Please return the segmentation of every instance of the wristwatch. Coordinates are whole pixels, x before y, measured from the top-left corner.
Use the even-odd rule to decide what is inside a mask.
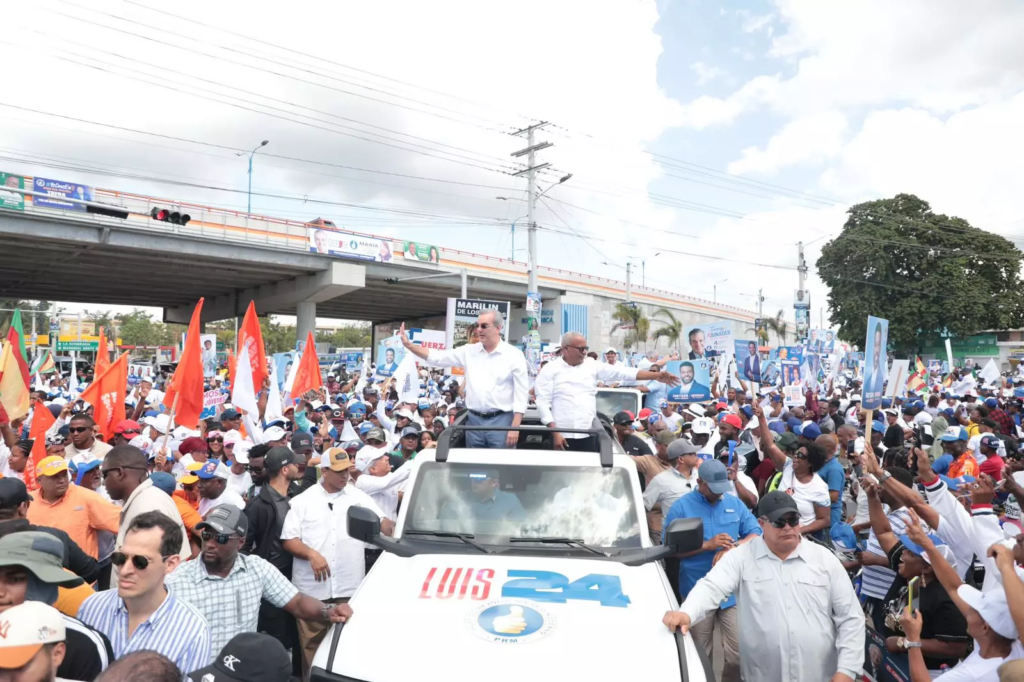
[[[321,616],[323,620],[329,620],[328,614],[334,606],[329,604],[324,604],[321,610]]]
[[[912,648],[921,648],[921,642],[917,641],[917,642],[910,641],[902,637],[897,639],[897,647],[901,649],[908,650]]]
[[[886,481],[892,477],[891,473],[885,470],[879,478],[879,486],[883,486]]]

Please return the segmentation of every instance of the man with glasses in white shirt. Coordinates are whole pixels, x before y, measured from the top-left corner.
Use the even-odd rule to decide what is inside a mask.
[[[501,331],[504,326],[503,316],[498,310],[485,310],[479,314],[477,322],[478,342],[446,350],[427,349],[412,343],[406,334],[403,323],[399,333],[404,346],[411,353],[435,367],[456,367],[465,369],[466,405],[469,411],[467,426],[518,426],[521,422],[528,403],[528,376],[526,360],[521,350],[502,340]],[[466,431],[466,446],[472,448],[514,448],[518,440],[518,431]]]
[[[568,332],[562,337],[560,357],[547,364],[537,376],[535,384],[536,403],[543,423],[550,428],[591,429],[596,415],[596,394],[598,382],[612,383],[617,381],[656,380],[670,386],[678,384],[680,378],[668,372],[640,370],[620,364],[601,363],[587,357],[588,348],[585,337],[577,332]],[[595,436],[576,433],[555,433],[554,440],[556,449],[596,451],[598,444]]]

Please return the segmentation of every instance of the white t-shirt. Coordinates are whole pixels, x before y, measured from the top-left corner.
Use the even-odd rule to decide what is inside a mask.
[[[239,496],[244,497],[252,485],[252,481],[250,472],[246,471],[241,474],[230,473],[227,485],[227,490],[236,492]]]
[[[788,492],[793,498],[797,505],[800,517],[801,526],[809,525],[817,519],[815,506],[831,507],[831,500],[828,486],[820,476],[813,475],[808,483],[801,483],[793,474],[792,460],[787,460],[778,489]]]
[[[228,504],[232,504],[240,509],[245,509],[245,503],[241,495],[226,487],[220,496],[215,499],[200,497],[198,508],[199,515],[205,518],[208,512],[215,507]]]
[[[982,659],[977,648],[964,660],[947,672],[941,675],[940,679],[944,682],[999,682],[999,677],[997,670],[1002,664],[1008,661],[1024,658],[1024,648],[1019,640],[1014,640],[1011,646],[1011,653],[1005,658],[998,658]]]
[[[661,414],[661,418],[671,423],[670,429],[673,431],[677,431],[681,422],[684,420],[681,414],[676,413],[672,413],[666,417],[664,414]]]
[[[742,471],[737,471],[737,481],[747,490],[752,493],[756,501],[758,498],[757,487],[753,480]],[[737,495],[736,488],[736,482],[730,481],[730,491],[733,495]]]

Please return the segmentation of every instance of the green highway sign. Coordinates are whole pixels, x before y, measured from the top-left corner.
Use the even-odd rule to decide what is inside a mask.
[[[57,340],[56,349],[58,352],[65,351],[97,351],[98,347],[98,341],[61,341]]]

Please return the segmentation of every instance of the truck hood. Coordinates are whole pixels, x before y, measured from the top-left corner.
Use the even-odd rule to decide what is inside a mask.
[[[677,607],[662,570],[655,564],[631,568],[615,562],[581,558],[509,557],[482,555],[420,555],[405,559],[386,553],[381,556],[350,602],[355,615],[342,629],[331,666],[328,661],[334,630],[328,633],[312,664],[346,680],[362,682],[406,682],[434,671],[453,681],[486,679],[490,682],[521,681],[524,671],[538,672],[543,666],[578,679],[633,679],[639,672],[646,678],[668,681],[681,679],[677,641],[661,622],[666,611]],[[691,638],[685,637],[691,682],[704,680],[704,672]]]

